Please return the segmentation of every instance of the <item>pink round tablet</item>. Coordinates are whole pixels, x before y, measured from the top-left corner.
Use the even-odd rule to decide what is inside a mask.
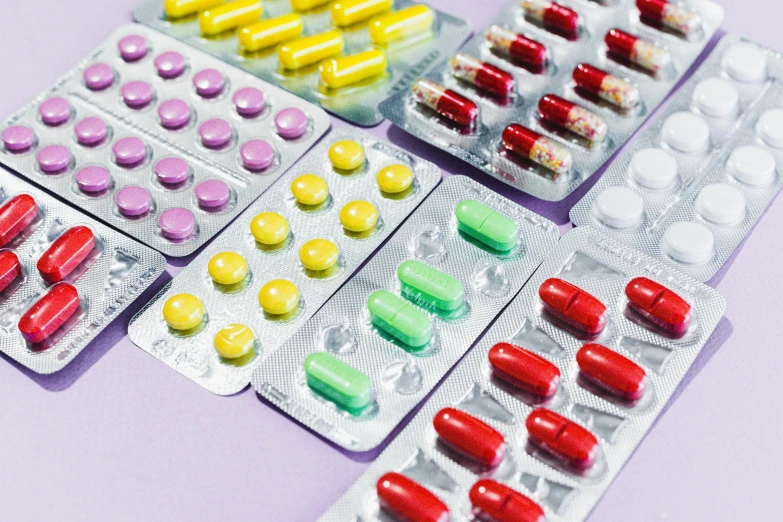
[[[140,139],[136,137],[127,137],[119,140],[113,145],[112,150],[117,164],[123,166],[134,166],[143,161],[146,155],[146,148],[144,142]]]
[[[154,169],[156,176],[159,182],[164,185],[175,185],[182,183],[188,179],[190,172],[187,162],[180,158],[172,157],[160,159],[156,164]]]
[[[153,100],[153,90],[151,85],[147,82],[134,80],[126,83],[121,88],[121,94],[126,105],[131,108],[138,109],[147,105]]]
[[[226,120],[215,118],[206,121],[199,126],[199,133],[203,146],[210,148],[222,148],[230,142],[232,135],[232,130],[230,125]]]
[[[173,99],[163,102],[158,108],[158,115],[162,126],[168,129],[177,129],[182,127],[189,123],[191,116],[190,108],[187,103],[179,99]]]
[[[71,107],[67,100],[61,97],[55,97],[45,100],[39,107],[39,114],[43,123],[49,126],[54,126],[59,125],[65,122],[70,118],[71,112]]]
[[[270,144],[264,140],[256,139],[247,142],[240,147],[240,155],[244,167],[252,171],[259,171],[267,168],[273,163],[275,154],[274,150]]]
[[[228,201],[230,196],[230,190],[227,184],[220,180],[205,180],[197,185],[194,191],[200,206],[209,209],[220,207]]]
[[[144,214],[149,211],[151,204],[151,197],[149,191],[142,187],[136,186],[129,186],[123,188],[116,193],[115,198],[115,202],[120,213],[126,216],[136,217]]]
[[[102,142],[107,137],[107,127],[104,121],[98,117],[87,117],[77,122],[74,127],[74,132],[79,143],[86,146],[91,146]]]
[[[193,83],[198,94],[203,97],[214,97],[221,93],[225,84],[224,76],[217,69],[204,69],[195,74],[193,78]]]
[[[88,67],[83,74],[83,78],[86,86],[92,90],[102,90],[111,86],[114,80],[114,70],[108,65],[104,63],[97,63]]]
[[[257,115],[262,112],[265,106],[265,100],[263,92],[257,88],[249,87],[244,87],[235,92],[233,99],[237,113],[244,117],[252,117]]]
[[[46,146],[39,151],[37,155],[37,161],[40,169],[46,173],[58,173],[66,169],[69,165],[71,156],[69,151],[65,146],[56,144]]]
[[[159,226],[164,237],[176,240],[184,239],[192,235],[195,227],[195,219],[192,213],[188,209],[176,207],[163,211],[159,217]]]
[[[100,192],[108,188],[110,184],[110,174],[107,169],[99,166],[85,166],[77,171],[75,178],[78,186],[81,191],[87,193],[95,193]]]
[[[181,53],[174,51],[168,51],[156,56],[154,63],[159,76],[165,79],[172,79],[178,77],[184,72],[186,65],[185,58]]]
[[[16,125],[18,126],[11,126],[5,129],[2,134],[2,140],[6,149],[13,152],[19,152],[27,150],[32,146],[35,140],[33,131],[30,127]]]
[[[279,135],[285,139],[295,139],[301,137],[306,132],[308,123],[307,116],[300,109],[291,107],[280,111],[275,118],[275,124]]]
[[[122,58],[127,62],[138,60],[146,56],[148,49],[146,39],[140,35],[133,34],[123,37],[118,43],[118,49]]]

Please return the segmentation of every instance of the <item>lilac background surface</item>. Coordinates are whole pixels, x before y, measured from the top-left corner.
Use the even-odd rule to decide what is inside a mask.
[[[349,455],[328,444],[257,398],[250,389],[228,399],[210,394],[135,347],[125,335],[129,317],[185,263],[175,261],[164,276],[65,370],[48,378],[31,374],[6,358],[0,362],[0,517],[4,520],[255,520],[294,521],[314,520],[356,479],[376,454]],[[779,296],[783,295],[783,281],[779,269],[783,252],[783,202],[776,200],[738,253],[713,281],[728,300],[727,314],[673,402],[592,513],[590,522],[733,520],[778,520],[779,467],[783,459],[780,441],[779,398],[783,393]],[[0,48],[3,63],[0,87],[0,117],[9,115],[71,67],[119,24],[128,22],[137,0],[114,0],[109,2],[31,0],[3,3]],[[467,174],[567,227],[567,211],[589,187],[584,187],[560,204],[537,201],[493,180],[447,154],[383,123],[370,131],[439,164],[446,173]],[[743,33],[772,48],[783,49],[780,27],[783,4],[769,0],[726,0],[724,30]],[[507,0],[431,0],[431,4],[470,18],[476,28],[486,25]],[[332,117],[334,128],[346,124]]]

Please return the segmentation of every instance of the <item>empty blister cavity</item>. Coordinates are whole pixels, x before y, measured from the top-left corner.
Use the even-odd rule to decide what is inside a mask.
[[[564,357],[565,353],[564,348],[558,343],[551,338],[548,334],[532,323],[529,319],[524,318],[519,329],[511,339],[512,343],[541,354],[554,358]]]
[[[620,277],[621,274],[607,265],[598,261],[586,254],[580,251],[576,251],[565,263],[559,273],[562,274],[569,274],[572,278],[589,277]]]
[[[562,513],[563,509],[567,504],[569,498],[575,493],[576,489],[566,485],[546,479],[537,475],[529,473],[521,473],[519,477],[519,482],[529,491],[545,505],[558,514]]]
[[[382,378],[384,385],[391,388],[396,392],[402,395],[410,395],[419,391],[423,384],[423,378],[421,370],[414,360],[404,360],[391,363],[385,370]]]
[[[474,383],[466,394],[459,400],[457,404],[461,409],[479,416],[492,419],[509,425],[513,419],[513,415],[488,392],[482,388],[479,384]]]
[[[742,220],[745,215],[746,203],[745,198],[739,190],[731,185],[721,183],[707,185],[703,187],[696,198],[694,205],[696,212],[708,221],[720,225],[729,225],[734,224]]]
[[[320,346],[326,351],[333,354],[343,354],[352,352],[356,347],[356,337],[350,324],[345,319],[341,320],[336,319],[325,322],[321,329],[319,337]]]
[[[667,364],[673,355],[674,351],[670,348],[630,337],[621,337],[618,341],[619,346],[631,354],[646,366],[660,374],[664,372]]]
[[[477,290],[482,293],[489,296],[498,297],[505,295],[508,291],[509,283],[509,279],[503,264],[491,259],[483,259],[477,266],[474,275],[474,285]]]

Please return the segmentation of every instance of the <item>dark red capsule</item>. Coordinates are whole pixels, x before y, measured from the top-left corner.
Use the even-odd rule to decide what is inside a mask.
[[[642,15],[653,20],[660,21],[663,19],[665,9],[669,3],[665,0],[636,0],[636,5]]]
[[[80,299],[76,288],[69,284],[63,283],[53,287],[26,312],[20,319],[18,325],[19,331],[28,343],[38,343],[46,339],[66,322],[79,309]]]
[[[548,29],[554,32],[569,35],[577,32],[579,25],[579,15],[573,10],[559,4],[546,0],[523,0],[522,5],[528,18],[538,22]]]
[[[450,518],[449,509],[439,498],[418,483],[399,473],[389,472],[380,477],[376,484],[376,489],[381,507],[396,516],[406,521],[417,522],[448,522]]]
[[[458,53],[450,59],[450,65],[452,73],[455,77],[472,84],[479,89],[497,98],[507,98],[514,90],[515,82],[513,76],[507,72],[490,64],[481,61],[469,55],[462,53]]]
[[[572,76],[575,83],[578,87],[596,95],[597,95],[601,92],[604,79],[610,74],[589,64],[583,63],[579,63],[573,71]]]
[[[13,252],[9,250],[0,251],[0,292],[4,291],[21,273],[21,264],[17,255]]]
[[[554,94],[547,94],[540,99],[538,107],[541,117],[551,122],[561,126],[565,126],[569,120],[569,115],[571,111],[577,105]]]
[[[543,282],[539,289],[539,296],[546,306],[546,310],[559,319],[578,330],[592,335],[600,333],[606,324],[607,316],[607,309],[599,300],[587,292],[570,283],[558,278],[550,278]]]
[[[509,343],[502,342],[494,345],[489,351],[488,358],[492,367],[493,375],[499,379],[527,393],[543,398],[552,397],[557,391],[561,378],[560,370],[552,363],[534,353]]]
[[[637,0],[636,5],[640,12],[641,17],[658,23],[670,29],[687,36],[701,25],[701,18],[696,14],[677,4],[664,0]]]
[[[457,452],[485,466],[495,467],[502,462],[506,452],[506,444],[504,436],[489,425],[470,415],[454,408],[444,408],[435,415],[433,425],[442,442]]]
[[[619,29],[613,28],[605,35],[605,42],[610,53],[615,54],[632,61],[632,58],[635,53],[634,47],[639,40],[637,37],[623,31]]]
[[[3,205],[0,209],[0,248],[11,242],[15,238],[34,220],[38,213],[38,208],[35,200],[32,196],[25,194],[21,194],[12,198]]]
[[[650,279],[643,277],[637,277],[630,281],[626,287],[626,295],[629,300],[629,307],[654,324],[664,329],[678,334],[686,331],[690,325],[692,316],[691,307],[682,297],[660,284]]]
[[[42,255],[37,262],[37,268],[43,279],[49,283],[55,283],[61,281],[77,267],[89,254],[95,245],[94,236],[92,230],[85,226],[76,226],[69,229],[59,236]]]
[[[528,497],[497,481],[483,477],[470,488],[469,497],[475,514],[480,516],[482,520],[489,519],[495,522],[545,522],[546,518],[543,509]]]
[[[574,422],[550,410],[543,408],[537,408],[531,412],[526,420],[526,428],[531,441],[538,445],[569,467],[583,469],[588,468],[595,462],[599,449],[599,445],[595,436],[587,430]]]
[[[429,79],[419,79],[414,84],[412,88],[413,95],[415,100],[438,113],[438,114],[462,127],[473,128],[478,118],[478,108],[475,103],[461,95]]]
[[[645,393],[647,382],[646,372],[638,365],[629,359],[614,351],[602,345],[595,343],[589,343],[581,347],[576,356],[576,360],[582,375],[591,382],[612,394],[624,399],[632,401],[639,399]]]
[[[491,26],[486,34],[487,41],[497,50],[502,52],[517,61],[536,71],[543,70],[546,65],[548,55],[546,46],[541,43],[514,32],[504,27],[497,25]]]

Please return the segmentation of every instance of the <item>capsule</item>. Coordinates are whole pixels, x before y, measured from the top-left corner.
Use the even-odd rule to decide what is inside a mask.
[[[531,352],[513,344],[502,342],[496,344],[489,350],[488,359],[492,369],[493,376],[525,392],[544,399],[551,398],[557,392],[561,379],[561,374],[559,368],[547,360]]]
[[[418,4],[389,14],[376,17],[370,22],[369,31],[370,38],[373,43],[379,45],[384,45],[424,33],[430,30],[434,20],[434,15],[431,9],[425,5]]]
[[[488,478],[481,478],[470,489],[469,496],[473,509],[474,514],[480,516],[482,520],[487,519],[497,522],[546,522],[545,514],[541,507],[524,495],[501,483]]]
[[[641,14],[642,18],[646,18],[659,23],[666,27],[687,37],[701,25],[701,18],[696,14],[684,8],[665,0],[637,0],[636,5]]]
[[[502,141],[505,148],[520,156],[527,158],[535,163],[560,175],[568,173],[572,167],[573,159],[571,153],[566,148],[547,138],[517,123],[513,123],[505,128],[502,135]]]
[[[206,36],[213,36],[258,21],[261,17],[263,11],[260,0],[237,0],[232,2],[202,11],[199,15],[199,21],[201,33]]]
[[[0,209],[0,249],[16,238],[36,217],[38,213],[38,208],[35,200],[32,196],[25,194],[20,194],[7,201]]]
[[[428,315],[417,307],[387,290],[379,290],[368,296],[367,307],[370,314],[372,324],[379,328],[399,341],[413,349],[420,349],[427,345],[432,337],[432,322]]]
[[[368,19],[376,15],[384,13],[392,8],[392,0],[339,0],[331,5],[330,9],[332,21],[337,27],[346,27]]]
[[[644,40],[615,28],[609,31],[605,36],[605,40],[609,53],[620,57],[654,74],[669,67],[671,62],[671,57],[668,52]]]
[[[645,277],[637,277],[630,281],[626,287],[625,293],[629,301],[629,306],[638,313],[659,327],[674,333],[684,333],[690,325],[692,316],[690,304],[677,294],[658,283]]]
[[[559,319],[578,330],[591,335],[595,335],[601,332],[606,324],[607,316],[607,309],[598,299],[573,284],[557,278],[549,278],[543,282],[539,289],[539,296],[545,305],[545,309]]]
[[[69,284],[63,283],[53,287],[26,312],[20,319],[18,325],[19,330],[25,340],[30,343],[38,343],[44,341],[74,315],[80,307],[80,299],[76,288]]]
[[[455,210],[458,230],[494,250],[504,252],[512,250],[517,244],[519,240],[519,232],[517,224],[511,219],[476,200],[464,200],[459,202]]]
[[[413,84],[412,91],[415,101],[433,110],[443,117],[453,122],[461,127],[470,129],[474,127],[478,118],[478,108],[475,103],[461,95],[429,79],[419,79]]]
[[[633,85],[589,64],[582,63],[577,65],[572,74],[576,86],[616,106],[626,110],[635,107],[638,103],[640,99],[640,94],[638,89]]]
[[[548,53],[545,45],[501,26],[497,25],[492,25],[486,34],[486,40],[491,44],[494,49],[500,51],[534,71],[542,71],[546,65]]]
[[[0,292],[3,292],[22,272],[22,266],[18,257],[15,253],[9,250],[0,251]]]
[[[196,13],[223,4],[225,0],[164,0],[164,11],[167,17],[172,18],[179,18]]]
[[[644,393],[647,385],[646,371],[634,362],[618,353],[602,345],[595,343],[588,343],[581,347],[576,356],[576,360],[582,376],[606,391],[620,398],[632,401],[639,399]]]
[[[307,383],[309,387],[332,401],[341,408],[354,414],[358,414],[371,403],[373,395],[371,381],[366,375],[333,355],[323,352],[316,352],[308,355],[304,362],[304,369]]]
[[[311,10],[315,8],[319,7],[329,2],[331,0],[290,0],[291,7],[298,11],[304,11]]]
[[[522,0],[522,6],[526,17],[540,24],[545,28],[553,32],[568,35],[573,35],[578,31],[579,25],[579,15],[575,11],[551,1],[545,0]]]
[[[273,46],[283,42],[297,38],[301,35],[304,27],[301,16],[297,14],[290,14],[278,17],[252,24],[241,28],[238,34],[238,41],[243,50],[249,52],[253,52]]]
[[[464,288],[461,282],[457,279],[420,261],[414,260],[408,260],[401,263],[397,269],[397,276],[401,283],[401,292],[407,298],[421,301],[441,311],[449,312],[457,309],[462,305],[464,298]]]
[[[553,94],[547,94],[539,100],[538,109],[541,118],[564,128],[591,141],[596,142],[603,140],[606,135],[608,127],[603,118],[571,102]]]
[[[532,442],[548,452],[569,467],[584,469],[588,468],[595,462],[599,449],[599,445],[595,436],[587,430],[574,422],[550,410],[543,408],[537,408],[530,413],[526,420],[526,427],[528,435]]]
[[[71,273],[79,264],[85,260],[96,244],[92,230],[85,226],[76,226],[67,230],[56,239],[42,255],[37,262],[37,268],[42,278],[49,283],[55,283],[61,281]]]
[[[381,50],[375,49],[348,56],[327,60],[320,65],[320,81],[329,88],[336,89],[382,75],[386,71],[387,61],[385,53]]]
[[[463,53],[459,53],[450,58],[450,66],[452,74],[454,77],[474,85],[478,89],[498,98],[504,99],[514,92],[515,86],[515,82],[513,76],[507,72],[490,64],[481,61],[469,55]]]
[[[415,522],[449,522],[450,518],[449,510],[445,503],[427,489],[402,474],[394,472],[389,472],[380,477],[376,484],[376,490],[379,501],[382,508],[403,520]]]
[[[328,31],[311,36],[300,38],[284,44],[278,48],[278,58],[283,67],[289,70],[296,70],[315,63],[330,57],[337,55],[342,51],[344,42],[342,34],[338,31]]]
[[[444,408],[435,415],[433,425],[440,438],[448,447],[482,465],[490,467],[494,467],[501,463],[506,453],[506,444],[504,436],[489,425],[470,415],[454,408]]]

